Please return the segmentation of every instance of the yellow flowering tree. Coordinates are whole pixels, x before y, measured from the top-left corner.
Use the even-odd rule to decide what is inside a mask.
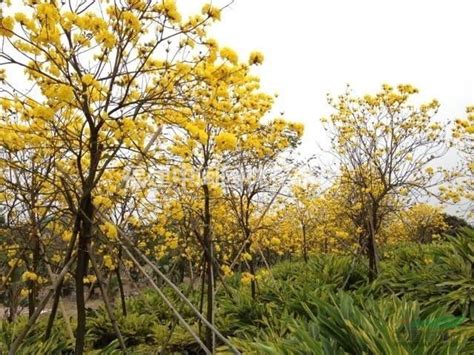
[[[272,97],[260,91],[259,78],[251,74],[251,66],[260,64],[263,58],[259,53],[252,53],[249,60],[244,62],[240,61],[236,52],[227,47],[219,47],[215,41],[208,40],[209,55],[196,65],[192,73],[196,83],[193,89],[193,99],[187,106],[167,111],[166,116],[169,123],[170,139],[167,148],[166,160],[178,173],[170,178],[184,183],[189,179],[199,184],[192,204],[198,203],[198,208],[187,209],[194,212],[193,220],[198,222],[193,229],[193,235],[202,249],[206,271],[207,299],[207,318],[212,324],[214,317],[214,295],[215,281],[220,271],[219,263],[216,259],[214,220],[215,208],[223,198],[224,192],[221,182],[224,169],[238,169],[238,162],[250,163],[250,156],[253,160],[264,159],[275,155],[275,151],[280,151],[297,142],[302,132],[301,125],[291,125],[282,119],[277,119],[265,124],[260,121],[270,110],[273,103]],[[212,332],[208,331],[206,340],[209,345],[213,343]]]
[[[419,192],[430,193],[429,189],[439,183],[445,177],[443,173],[438,177],[431,165],[435,159],[443,155],[446,151],[444,139],[445,129],[434,118],[440,104],[436,100],[420,105],[413,105],[410,99],[419,91],[410,85],[400,85],[394,88],[389,85],[383,85],[382,89],[374,95],[366,95],[362,97],[354,97],[349,91],[335,99],[329,97],[329,102],[335,111],[328,119],[322,120],[332,141],[332,151],[339,164],[341,173],[341,184],[347,185],[355,204],[359,206],[358,226],[362,233],[364,247],[369,259],[370,275],[373,279],[378,273],[376,238],[382,222],[391,206],[399,200],[407,200]]]
[[[10,278],[22,270],[37,277],[24,280],[28,290],[28,311],[30,318],[34,312],[39,292],[39,277],[41,264],[42,246],[48,242],[44,236],[46,228],[54,218],[55,208],[60,207],[57,202],[57,194],[51,181],[45,178],[51,170],[53,164],[51,159],[45,151],[41,151],[41,147],[30,146],[28,150],[19,151],[11,150],[6,147],[1,152],[0,166],[1,176],[0,208],[4,218],[5,237],[1,239],[3,251],[9,255],[2,268],[3,284],[15,288],[14,281]],[[13,299],[9,299],[13,307],[10,310],[9,318],[14,320],[15,316],[14,306],[17,302]],[[42,178],[29,171],[41,171]],[[32,148],[38,148],[36,152],[31,153]],[[16,293],[12,291],[8,293],[12,296]],[[21,165],[24,169],[16,168]]]
[[[441,233],[447,229],[448,227],[444,220],[443,211],[441,207],[423,203],[419,203],[391,215],[382,225],[380,233],[380,239],[385,244],[392,245],[402,241],[411,241],[419,243],[429,243],[433,240],[433,236]]]
[[[256,130],[245,135],[245,140],[239,150],[232,154],[227,161],[223,172],[225,193],[224,198],[228,206],[231,215],[241,232],[237,234],[243,237],[239,240],[233,240],[239,247],[237,254],[233,256],[233,264],[240,259],[248,266],[249,275],[253,275],[250,283],[252,298],[256,295],[255,269],[258,256],[256,245],[255,234],[258,230],[263,228],[263,221],[286,186],[294,171],[297,166],[288,157],[292,150],[299,142],[303,129],[302,125],[288,122],[279,119],[263,124]]]
[[[468,202],[467,207],[468,211],[471,211],[469,217],[472,217],[472,201],[474,201],[474,106],[471,106],[466,109],[467,118],[455,120],[455,123],[452,135],[454,147],[460,152],[463,162],[460,174],[461,178],[456,188],[449,191],[447,195],[457,201],[460,197],[465,198]]]
[[[297,185],[292,187],[293,203],[287,206],[285,213],[289,213],[290,219],[298,221],[301,232],[296,235],[301,234],[302,247],[301,247],[303,258],[306,263],[308,260],[308,250],[313,242],[310,237],[313,233],[314,229],[322,225],[327,225],[328,220],[320,224],[319,224],[316,215],[318,210],[316,203],[319,193],[317,185]]]
[[[358,206],[351,203],[351,197],[345,189],[347,187],[336,182],[324,190],[317,184],[300,184],[293,186],[292,198],[283,207],[281,213],[284,217],[286,228],[282,228],[291,234],[284,242],[284,248],[295,251],[307,261],[308,255],[319,253],[353,253],[358,246],[358,230],[356,224],[357,216],[360,212]]]

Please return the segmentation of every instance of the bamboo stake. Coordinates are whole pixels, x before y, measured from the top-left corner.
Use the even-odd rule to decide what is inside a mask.
[[[164,280],[166,284],[174,290],[179,296],[195,313],[202,322],[213,331],[219,339],[221,339],[224,343],[230,347],[235,354],[240,354],[233,344],[232,344],[203,316],[189,300],[179,289],[176,285],[172,282],[139,250],[132,246],[134,250],[142,259],[146,263]],[[122,237],[130,244],[131,244],[130,240],[126,236],[122,234]],[[129,256],[132,254],[123,244],[123,246]]]
[[[199,337],[172,304],[166,296],[156,284],[153,279],[143,268],[130,251],[126,247],[122,247],[135,264],[142,273],[149,281],[152,286],[158,293],[162,298],[167,305],[173,312],[178,319],[182,324],[190,333],[197,342],[206,353],[212,355],[210,351],[204,344]]]

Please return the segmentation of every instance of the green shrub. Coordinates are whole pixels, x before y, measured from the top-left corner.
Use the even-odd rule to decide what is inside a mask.
[[[474,229],[465,229],[455,237],[447,237],[447,241],[438,245],[407,248],[400,248],[394,251],[393,256],[382,264],[382,273],[370,288],[375,295],[381,296],[391,294],[413,300],[417,300],[427,306],[445,306],[456,315],[464,315],[474,321]]]
[[[304,306],[307,312],[307,318],[290,316],[287,312],[273,314],[271,318],[264,319],[264,326],[257,329],[251,327],[238,339],[233,340],[245,353],[278,354],[410,354],[470,354],[474,348],[472,328],[460,326],[466,319],[450,317],[445,308],[439,308],[428,312],[422,310],[419,303],[400,300],[395,297],[385,298],[376,300],[370,299],[360,302],[355,301],[351,294],[340,292],[336,294],[329,294],[329,301],[314,299],[308,300],[309,304]]]
[[[64,331],[65,328],[60,317],[59,318],[54,326],[51,335],[49,339],[45,341],[43,339],[46,327],[47,318],[41,318],[28,334],[22,343],[16,354],[21,355],[25,355],[36,354],[40,355],[47,354],[72,354],[74,347],[70,339]],[[14,338],[26,325],[28,321],[27,317],[21,316],[13,323],[9,323],[4,320],[0,321],[0,354],[6,354]]]
[[[127,347],[139,344],[150,344],[155,342],[153,327],[155,323],[155,319],[153,315],[146,314],[128,313],[126,317],[115,311],[116,321],[121,333]],[[87,339],[91,344],[93,348],[98,349],[104,347],[118,338],[107,313],[103,307],[97,310],[93,311],[88,315],[87,322],[88,329],[87,332]]]

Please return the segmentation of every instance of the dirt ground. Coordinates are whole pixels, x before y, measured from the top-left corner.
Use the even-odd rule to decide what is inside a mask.
[[[76,311],[76,307],[74,297],[67,297],[62,299],[66,312],[70,316],[74,316]],[[99,298],[95,299],[90,299],[86,304],[86,308],[96,309],[103,305],[103,301]],[[7,309],[4,305],[0,305],[0,320],[6,319],[7,315]],[[45,308],[40,314],[49,314],[51,310],[52,302],[50,301]],[[28,308],[26,307],[19,307],[19,314],[28,314]],[[60,309],[58,307],[58,313],[60,313]]]

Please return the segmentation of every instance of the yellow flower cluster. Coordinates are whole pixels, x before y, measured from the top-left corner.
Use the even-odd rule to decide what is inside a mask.
[[[14,20],[12,17],[8,16],[6,17],[5,17],[0,20],[0,36],[11,37],[14,26]]]
[[[86,284],[92,284],[96,282],[97,281],[97,277],[94,275],[88,275],[83,278],[83,282]]]
[[[238,60],[238,56],[236,52],[232,49],[227,47],[225,47],[220,50],[220,56],[224,59],[228,60],[229,62],[233,64],[237,64]]]
[[[216,147],[220,150],[233,150],[236,148],[237,144],[237,137],[233,134],[229,132],[222,132],[217,135],[215,139],[216,143]]]
[[[134,13],[130,11],[124,11],[122,14],[122,16],[126,25],[130,28],[137,32],[140,31],[141,27],[140,21]]]
[[[111,256],[109,255],[104,255],[103,260],[104,266],[110,270],[114,270],[116,267],[115,263]]]
[[[69,242],[71,240],[72,236],[72,232],[70,231],[64,231],[61,237],[62,240],[66,242]]]
[[[202,144],[206,144],[208,139],[208,136],[206,132],[195,125],[190,123],[189,123],[187,124],[186,125],[186,129],[191,137],[192,138],[198,141]]]
[[[170,21],[174,23],[177,23],[181,21],[182,17],[177,8],[175,0],[161,0],[163,1],[159,1],[153,8],[155,12],[156,11],[162,14],[165,14]]]
[[[116,240],[118,237],[118,233],[117,229],[114,224],[113,224],[109,222],[105,222],[105,223],[100,225],[99,227],[102,232],[108,239],[112,240]]]
[[[98,207],[103,207],[107,209],[112,207],[113,205],[113,201],[107,197],[98,195],[100,196],[98,196],[94,197],[93,201],[95,206]]]
[[[87,86],[91,85],[94,81],[94,76],[90,74],[85,74],[82,78],[82,83]]]
[[[222,273],[223,271],[224,276],[231,276],[233,273],[231,268],[227,265],[222,265],[221,267]]]
[[[250,284],[254,279],[255,281],[255,276],[252,274],[248,272],[243,272],[241,275],[241,283],[245,285],[246,285]]]
[[[255,51],[253,52],[251,52],[249,58],[249,64],[252,65],[260,65],[263,63],[264,59],[263,53]]]
[[[252,260],[252,255],[250,253],[246,252],[243,252],[241,256],[242,260],[248,261]]]
[[[34,282],[38,280],[39,276],[36,273],[28,271],[26,271],[22,274],[21,278],[23,282],[32,281]]]
[[[218,8],[209,4],[205,4],[202,9],[202,14],[208,16],[214,20],[219,21],[221,18],[221,10]]]

